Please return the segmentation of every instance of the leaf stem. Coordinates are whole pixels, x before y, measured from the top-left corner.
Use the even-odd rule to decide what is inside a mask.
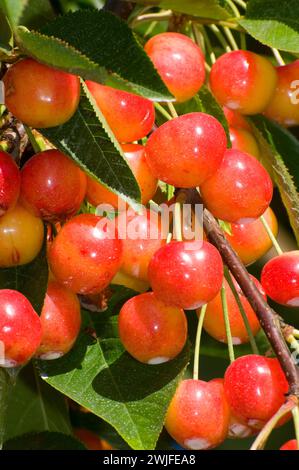
[[[293,421],[294,422],[295,434],[297,443],[297,447],[299,450],[299,409],[298,405],[292,409]]]
[[[226,290],[224,282],[223,282],[220,293],[221,293],[221,298],[223,313],[224,320],[226,333],[228,349],[229,354],[230,362],[233,362],[235,359],[233,343],[230,325],[229,315],[226,294]]]
[[[207,307],[206,303],[198,312],[198,324],[197,328],[195,344],[194,357],[193,378],[194,380],[198,380],[199,376],[199,361],[200,347],[202,332],[203,325]]]
[[[280,246],[269,225],[263,214],[261,217],[260,215],[260,219],[271,241],[278,255],[282,255],[283,253],[283,251]]]
[[[285,64],[285,62],[280,53],[276,48],[272,48],[272,52],[279,66],[284,66]]]
[[[168,120],[171,120],[172,118],[172,117],[164,108],[160,103],[155,102],[154,105],[157,110]]]

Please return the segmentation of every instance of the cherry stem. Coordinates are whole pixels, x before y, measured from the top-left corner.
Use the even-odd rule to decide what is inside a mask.
[[[298,405],[292,409],[293,421],[294,422],[295,434],[297,442],[297,447],[299,450],[299,409]]]
[[[252,445],[250,450],[263,450],[264,447],[271,433],[277,424],[283,417],[291,412],[294,408],[298,408],[298,399],[294,396],[289,396],[286,401],[279,409],[275,414],[266,424],[260,432]]]
[[[253,353],[259,355],[260,353],[256,342],[249,322],[244,308],[239,295],[235,286],[232,278],[230,273],[228,269],[225,269],[225,276],[227,281],[236,301],[241,315],[247,332]]]
[[[163,10],[163,11],[155,13],[142,14],[133,19],[131,23],[131,27],[135,27],[137,25],[147,22],[156,21],[154,22],[161,21],[165,21],[171,18],[173,14],[172,10]]]
[[[285,62],[280,53],[277,49],[273,48],[271,49],[274,56],[279,66],[284,66],[285,64]]]
[[[173,104],[174,103],[168,102],[167,101],[167,105],[169,109],[171,115],[173,119],[178,117],[178,114]]]
[[[215,35],[226,52],[231,52],[232,50],[230,46],[227,42],[226,39],[220,29],[215,25],[210,25],[209,27],[211,30]]]
[[[246,10],[247,6],[245,2],[242,0],[234,0],[235,3],[241,7]]]
[[[174,238],[178,241],[182,241],[182,232],[181,213],[181,204],[178,202],[175,203],[174,214]]]
[[[230,361],[232,363],[235,359],[233,341],[231,332],[229,316],[227,300],[226,295],[226,290],[224,282],[223,282],[220,293],[221,293],[221,298],[223,313],[223,315],[225,326],[227,340],[228,350]]]
[[[238,44],[237,44],[233,35],[230,29],[229,28],[224,26],[223,29],[226,36],[233,50],[239,50]]]
[[[216,62],[216,56],[214,52],[208,35],[203,25],[201,32],[202,30],[202,36],[203,34],[206,49],[212,65],[213,64]],[[196,24],[195,27],[196,29]]]
[[[283,251],[280,246],[269,225],[263,214],[261,217],[260,215],[260,219],[271,241],[278,255],[282,255],[283,253]]]
[[[195,344],[194,357],[193,380],[198,380],[199,376],[199,364],[200,346],[202,333],[203,325],[207,307],[207,303],[198,311],[198,324],[197,328]]]
[[[232,0],[226,0],[226,2],[231,8],[235,16],[238,18],[240,17],[240,13],[237,7],[233,2]]]
[[[157,110],[168,120],[171,120],[172,118],[172,116],[165,110],[163,106],[156,102],[155,101],[154,105]]]

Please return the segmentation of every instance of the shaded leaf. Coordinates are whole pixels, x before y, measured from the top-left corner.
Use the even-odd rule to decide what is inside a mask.
[[[0,51],[7,53],[11,51],[13,46],[13,35],[11,27],[7,17],[4,12],[0,6]]]
[[[11,392],[12,382],[11,378],[8,373],[4,368],[0,368],[0,449],[2,449],[3,444],[7,427],[7,419],[8,403],[9,397]]]
[[[51,4],[50,0],[0,0],[0,6],[5,12],[9,19],[13,27],[15,27],[20,24],[32,28],[36,27],[40,27],[54,17],[54,13]]]
[[[223,7],[223,2],[220,0],[157,0],[137,0],[136,3],[140,3],[143,5],[148,5],[159,6],[160,8],[169,9],[173,10],[177,12],[199,17],[204,18],[208,18],[218,20],[229,18],[231,16],[228,11],[228,10]]]
[[[78,440],[73,437],[63,434],[56,432],[42,432],[40,433],[34,433],[26,434],[22,436],[6,441],[4,445],[4,450],[86,450],[85,446]]]

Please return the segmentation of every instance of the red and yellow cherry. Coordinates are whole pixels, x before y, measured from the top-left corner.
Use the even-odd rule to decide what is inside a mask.
[[[56,359],[64,355],[71,349],[79,334],[81,323],[80,303],[76,295],[68,289],[55,281],[50,281],[48,285],[47,291],[40,319],[42,327],[42,335],[41,342],[35,354],[36,357],[45,360]]]
[[[72,219],[63,226],[54,240],[50,247],[48,255],[50,268],[56,279],[75,293],[86,294],[96,294],[103,290],[110,282],[120,267],[122,251],[122,243],[118,238],[116,229],[113,221],[90,214],[80,214]]]
[[[245,153],[235,149],[230,149],[225,152],[221,165],[213,176],[203,183],[201,187],[201,194],[206,205],[215,217],[234,223],[246,223],[252,221],[262,215],[266,210],[271,202],[273,191],[272,181],[269,175],[263,166],[253,157]]]
[[[277,67],[278,81],[275,92],[265,112],[266,116],[278,122],[284,126],[290,127],[299,125],[299,95],[298,90],[299,64],[299,60],[294,61],[294,62],[284,66]]]
[[[21,200],[24,206],[30,210],[37,216],[49,221],[62,221],[76,214],[80,208],[84,198],[86,190],[86,176],[72,160],[58,150],[46,150],[35,155],[25,164],[21,171]]]
[[[136,179],[141,191],[141,202],[144,206],[152,199],[157,189],[157,180],[153,175],[145,159],[144,147],[142,145],[134,144],[123,144],[122,149],[127,161]],[[109,204],[116,208],[118,207],[118,196],[93,179],[88,176],[87,187],[87,193],[86,195],[87,199],[92,205],[97,206],[104,203]]]
[[[192,98],[199,90],[203,84],[205,79],[205,67],[204,56],[200,48],[188,37],[179,33],[168,32],[158,34],[151,38],[145,45],[144,49],[149,56],[169,90],[175,97],[177,101],[183,102]]]
[[[44,238],[44,226],[42,220],[36,217],[29,212],[21,205],[17,204],[14,208],[5,214],[0,219],[0,268],[26,264],[32,261],[37,256],[41,249]]]
[[[261,282],[268,296],[274,301],[283,305],[295,307],[299,307],[299,251],[291,251],[275,257],[266,263],[262,271],[261,278]]]
[[[200,380],[187,379],[181,382],[178,387],[168,409],[165,425],[168,432],[182,447],[192,450],[205,450],[213,448],[222,443],[227,437],[229,422],[229,409],[226,400],[222,384],[217,382],[207,382]]]
[[[208,303],[206,313],[204,320],[204,328],[207,333],[215,339],[222,342],[227,342],[227,338],[220,292],[217,296]],[[237,345],[247,343],[249,340],[248,334],[241,314],[237,303],[226,279],[224,283],[228,308],[228,312],[233,343]],[[256,335],[260,329],[260,324],[253,310],[237,282],[233,279],[234,284],[244,309],[253,334]],[[261,285],[257,279],[251,276],[252,280],[256,285],[261,294],[266,298],[265,293]]]
[[[74,435],[83,443],[88,450],[113,450],[113,449],[109,443],[104,440],[103,440],[94,433],[87,429],[83,428],[76,428],[72,431],[74,431]]]
[[[263,112],[268,105],[274,93],[277,82],[277,74],[275,68],[266,58],[249,51],[240,50],[229,52],[219,57],[213,66],[210,75],[210,85],[212,92],[220,104],[244,114],[251,115]]]
[[[230,127],[229,130],[231,143],[233,148],[249,154],[253,156],[258,159],[260,159],[260,153],[258,145],[256,140],[252,133],[247,130]]]
[[[18,167],[10,155],[4,151],[0,151],[0,217],[16,205],[19,196],[21,179],[20,174]]]
[[[217,294],[221,288],[223,277],[223,265],[221,257],[216,248],[208,242],[195,241],[183,242],[178,241],[167,244],[162,247],[155,253],[150,262],[148,272],[149,281],[153,290],[158,298],[168,304],[189,310],[198,308],[213,299]]]
[[[280,447],[280,450],[288,451],[293,450],[299,450],[298,444],[296,439],[292,439],[292,440],[287,441],[284,445]]]
[[[127,351],[138,361],[149,364],[159,364],[170,361],[178,355],[182,350],[186,342],[187,336],[187,322],[185,314],[183,310],[173,306],[169,306],[158,300],[153,292],[148,292],[136,296],[128,300],[121,309],[118,320],[119,332],[121,341]]]
[[[257,219],[252,222],[243,224],[231,224],[231,234],[225,233],[225,236],[244,264],[249,265],[256,261],[266,254],[272,248],[272,242],[263,225],[260,219]],[[278,233],[278,224],[276,216],[270,207],[265,211],[264,216],[274,236],[276,237]]]
[[[61,125],[70,119],[76,111],[80,97],[80,82],[78,77],[42,64],[30,58],[26,58],[11,66],[6,73],[3,79],[5,87],[5,103],[10,112],[18,119],[28,126],[40,128],[46,128]]]
[[[144,209],[140,214],[136,213],[130,209],[121,214],[117,219],[119,230],[123,232],[121,236],[123,244],[123,250],[121,270],[125,273],[138,279],[144,281],[148,282],[148,269],[149,263],[153,255],[161,246],[165,244],[167,234],[163,233],[160,216],[156,213],[152,211]]]
[[[148,282],[142,280],[136,277],[132,276],[129,275],[121,270],[116,273],[111,282],[111,284],[121,285],[140,293],[143,293],[149,290],[149,286]]]
[[[230,365],[226,371],[224,379],[224,387],[226,396],[230,407],[234,415],[245,420],[248,425],[253,428],[261,428],[278,410],[285,400],[285,395],[288,391],[289,386],[285,376],[277,359],[269,358],[257,355],[246,355],[238,358]]]
[[[252,131],[250,124],[243,115],[238,112],[231,109],[225,106],[223,106],[223,111],[229,127],[232,127],[236,129],[242,129],[247,131],[250,132]]]
[[[120,90],[91,81],[85,81],[89,90],[108,123],[117,140],[123,143],[129,143],[143,138],[151,131],[155,120],[154,104],[149,100],[128,92]]]
[[[0,367],[14,367],[19,366],[25,363],[32,357],[39,345],[41,340],[42,332],[41,322],[39,317],[26,297],[19,292],[14,290],[4,289],[0,291],[0,340],[1,344],[0,355]]]
[[[177,187],[195,187],[200,185],[208,178],[213,175],[220,165],[226,149],[227,139],[223,128],[219,122],[212,116],[202,113],[189,113],[181,116],[165,123],[156,130],[149,138],[146,145],[146,156],[147,162],[153,174],[159,179]]]

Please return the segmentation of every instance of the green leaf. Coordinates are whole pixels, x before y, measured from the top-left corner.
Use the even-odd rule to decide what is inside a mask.
[[[49,0],[0,0],[0,6],[7,15],[12,26],[15,27],[21,24],[31,28],[40,27],[54,17],[54,13],[51,4]]]
[[[66,434],[71,434],[72,430],[70,425],[67,407],[64,397],[43,381],[39,376],[34,368],[32,363],[22,369],[18,375],[15,387],[8,400],[7,421],[5,433],[5,440],[7,440],[30,432],[53,431],[60,432]]]
[[[12,50],[13,44],[13,35],[11,27],[7,17],[3,11],[0,6],[0,51],[2,51],[6,53],[8,53]]]
[[[73,437],[61,433],[55,432],[43,432],[39,433],[34,433],[26,434],[10,440],[6,441],[4,445],[4,450],[72,450],[86,450],[85,446],[79,441]]]
[[[84,83],[79,106],[74,116],[66,123],[58,127],[45,129],[40,129],[39,132],[63,152],[73,158],[81,168],[104,185],[130,203],[140,200],[140,190],[131,170],[128,165],[122,153],[121,149],[102,114],[95,103]]]
[[[208,334],[204,333],[202,343],[201,350],[201,354],[208,357],[223,358],[228,358],[228,348],[227,344],[222,343],[212,338]],[[269,343],[263,331],[260,331],[255,338],[258,347],[261,354],[263,354],[270,349]],[[249,354],[252,354],[252,350],[250,344],[237,345],[234,345],[235,356],[238,357]]]
[[[230,235],[232,235],[231,223],[229,223],[229,222],[218,219],[218,222],[222,230],[226,233]]]
[[[298,165],[299,157],[299,142],[288,130],[284,129],[278,124],[262,116],[255,116],[250,119],[253,124],[253,129],[261,149],[262,161],[266,167],[268,166],[272,169],[271,173],[278,188],[283,202],[288,213],[289,219],[297,241],[299,244],[299,196],[298,192],[299,184],[299,169]]]
[[[8,268],[4,268],[0,269],[0,289],[11,289],[19,291],[28,298],[37,313],[41,313],[47,288],[48,278],[48,267],[46,251],[46,239],[45,241],[42,250],[36,258],[30,263],[25,265]]]
[[[0,449],[2,449],[3,444],[7,426],[7,417],[8,403],[9,397],[11,392],[12,382],[11,378],[8,372],[4,369],[0,367]]]
[[[188,361],[189,356],[187,347],[174,361],[155,366],[145,365],[138,362],[126,353],[115,333],[117,321],[117,316],[110,317],[109,313],[91,316],[96,319],[93,323],[87,314],[87,329],[80,337],[74,349],[67,355],[55,361],[45,361],[39,363],[42,376],[48,383],[113,426],[123,439],[134,449],[154,449],[162,428],[167,408]],[[99,339],[95,340],[88,332],[96,328]]]
[[[158,6],[165,9],[170,9],[180,13],[186,14],[203,18],[207,18],[217,20],[223,20],[228,18],[231,16],[228,11],[222,5],[221,0],[155,0],[137,0],[136,3],[140,3],[143,5],[149,5]]]
[[[249,34],[262,43],[270,47],[294,53],[299,53],[299,2],[296,0],[282,0],[278,1],[270,0],[250,0],[247,4],[247,9],[245,18],[238,21],[246,30]]]

